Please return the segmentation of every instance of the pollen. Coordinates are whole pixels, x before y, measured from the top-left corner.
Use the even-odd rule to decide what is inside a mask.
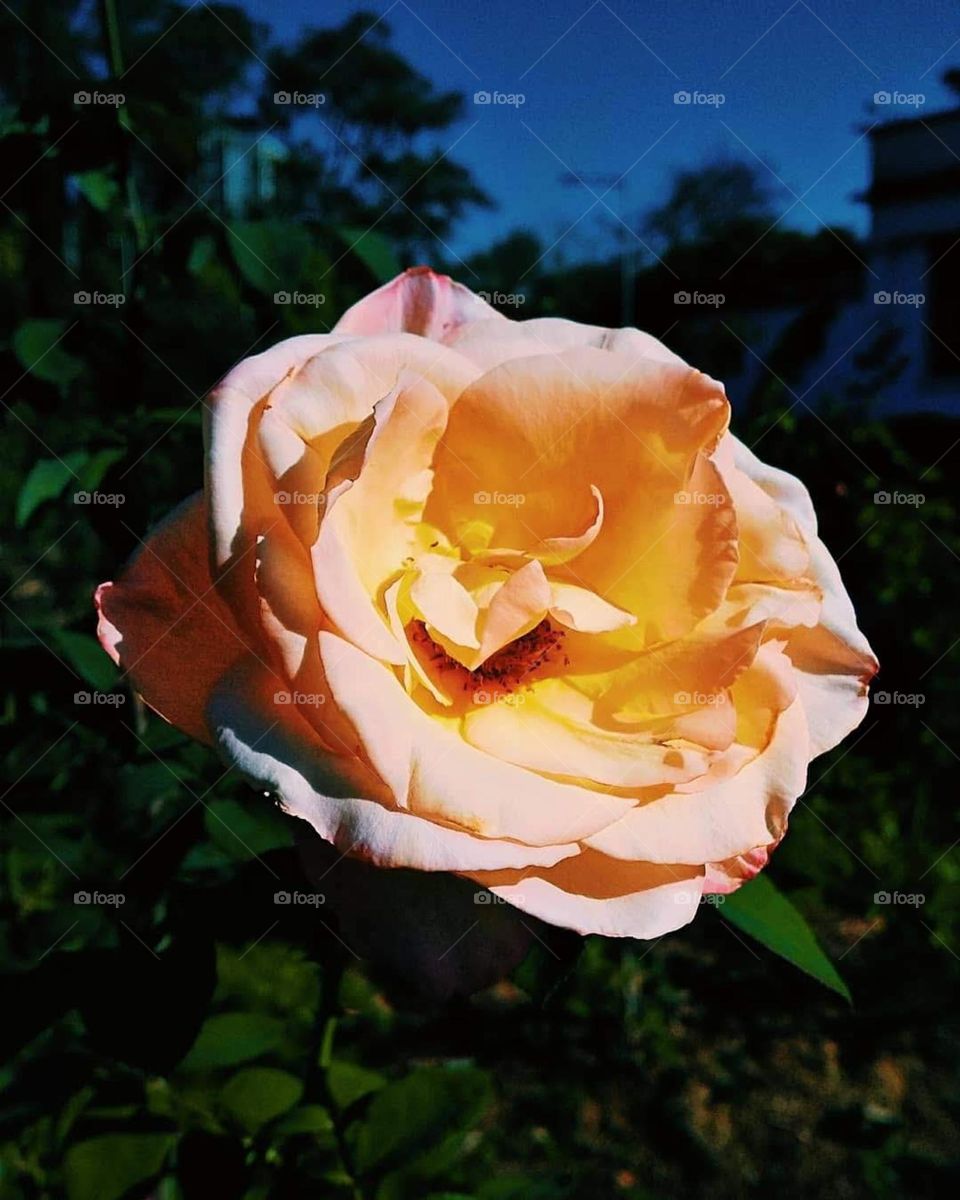
[[[546,618],[535,627],[494,653],[472,672],[458,662],[430,637],[423,621],[413,621],[410,630],[411,642],[422,662],[449,680],[452,673],[456,673],[461,690],[467,692],[477,689],[485,689],[496,694],[509,694],[533,682],[549,666],[559,661],[569,663],[562,650],[566,631],[554,627]]]

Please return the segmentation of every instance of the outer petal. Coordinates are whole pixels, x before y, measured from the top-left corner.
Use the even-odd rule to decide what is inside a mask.
[[[769,860],[770,854],[778,843],[774,842],[769,846],[761,846],[720,863],[708,863],[704,885],[704,894],[729,894],[739,889],[742,884],[753,878],[765,868]]]
[[[737,515],[740,555],[736,577],[737,582],[788,582],[802,579],[809,571],[810,559],[807,538],[796,520],[758,484],[735,465],[733,439],[727,434],[718,447],[715,459],[730,493]]]
[[[280,518],[274,501],[274,491],[262,450],[257,447],[257,432],[262,409],[261,401],[281,379],[338,339],[329,335],[305,335],[282,341],[264,353],[242,360],[214,389],[205,408],[205,493],[207,497],[212,571],[222,595],[237,616],[238,622],[253,634],[258,629],[258,605],[253,577],[252,549],[258,536]]]
[[[316,536],[319,504],[278,503],[278,493],[324,493],[329,486],[328,471],[337,475],[336,483],[350,476],[349,464],[336,461],[369,419],[375,404],[389,394],[404,374],[433,384],[450,404],[479,373],[473,365],[454,352],[405,333],[353,339],[338,334],[292,338],[236,366],[211,394],[206,419],[206,491],[210,505],[212,551],[215,576],[224,597],[249,629],[258,628],[258,606],[253,580],[253,547],[284,519],[308,546]],[[356,450],[363,452],[365,438],[360,436]]]
[[[343,315],[335,327],[336,334],[366,335],[390,332],[409,332],[435,341],[450,342],[466,326],[482,320],[507,321],[500,314],[469,289],[446,276],[437,274],[427,267],[415,267],[408,270],[355,304]]]
[[[732,438],[735,463],[790,515],[804,532],[810,551],[809,573],[824,597],[818,627],[792,630],[785,647],[795,666],[797,683],[809,726],[811,758],[831,749],[861,723],[868,708],[868,683],[879,668],[872,650],[857,625],[853,606],[845,589],[837,565],[817,533],[815,512],[806,488],[791,475],[761,463],[750,450]]]
[[[679,865],[615,861],[589,849],[579,856],[553,868],[489,873],[469,872],[470,876],[516,907],[543,920],[587,934],[653,939],[688,924],[696,915],[702,894],[704,868]]]
[[[249,651],[231,612],[215,592],[208,567],[207,510],[199,493],[171,513],[126,566],[118,582],[101,584],[95,596],[99,617],[97,634],[104,649],[131,679],[148,704],[163,717],[194,738],[208,743],[211,739],[203,715],[212,688],[231,663]]]
[[[243,659],[226,675],[211,697],[206,718],[222,756],[256,786],[276,790],[286,811],[309,822],[322,838],[334,844],[342,853],[364,858],[380,866],[403,866],[432,871],[514,868],[537,864],[549,865],[579,851],[574,843],[540,848],[478,837],[386,806],[390,799],[384,786],[358,758],[331,755],[313,729],[294,707],[274,702],[275,683],[254,659]]]
[[[537,318],[524,321],[495,321],[471,323],[460,328],[450,342],[458,351],[486,370],[512,359],[588,346],[622,355],[626,364],[643,358],[679,364],[683,361],[655,337],[633,328],[615,329],[593,326],[559,318]]]

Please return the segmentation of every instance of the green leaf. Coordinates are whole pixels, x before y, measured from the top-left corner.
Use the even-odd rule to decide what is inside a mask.
[[[109,468],[124,457],[124,452],[118,448],[107,448],[100,450],[88,457],[78,473],[80,478],[81,490],[94,491],[98,488]]]
[[[329,1066],[327,1079],[329,1091],[338,1108],[345,1109],[365,1095],[384,1087],[387,1082],[383,1076],[376,1072],[349,1062],[334,1062]]]
[[[216,254],[216,248],[214,238],[209,235],[204,235],[195,239],[191,247],[187,263],[187,270],[192,274],[198,274],[211,262],[215,260]]]
[[[175,1139],[173,1134],[117,1134],[100,1136],[71,1146],[65,1154],[64,1169],[67,1197],[71,1200],[118,1200],[136,1184],[148,1179],[159,1171]]]
[[[56,649],[81,677],[87,683],[98,691],[108,691],[115,687],[118,679],[118,672],[116,667],[93,636],[66,630],[55,630],[52,635],[52,640]]]
[[[389,241],[381,234],[376,231],[366,230],[350,227],[341,227],[336,230],[348,247],[363,263],[370,271],[378,282],[385,283],[401,273],[401,266]]]
[[[179,1069],[186,1071],[200,1071],[237,1064],[260,1056],[276,1048],[281,1044],[284,1034],[283,1023],[277,1018],[255,1013],[226,1013],[209,1017],[202,1027],[195,1043],[181,1063]]]
[[[334,1125],[330,1114],[327,1109],[319,1105],[305,1105],[290,1112],[275,1126],[276,1134],[286,1136],[302,1133],[326,1134],[333,1131]]]
[[[289,1072],[269,1067],[252,1067],[240,1071],[227,1082],[221,1093],[221,1101],[226,1109],[251,1133],[262,1125],[286,1112],[298,1103],[303,1093],[303,1083]]]
[[[361,1175],[399,1165],[416,1166],[411,1160],[459,1133],[464,1132],[479,1118],[491,1101],[491,1089],[488,1077],[484,1072],[471,1068],[444,1069],[431,1067],[417,1070],[398,1082],[387,1086],[374,1097],[357,1137],[355,1163]]]
[[[204,818],[207,833],[216,846],[235,860],[248,861],[272,849],[287,847],[293,845],[292,822],[260,796],[247,805],[227,798],[214,801],[206,807]]]
[[[58,497],[71,480],[75,480],[80,487],[81,482],[80,469],[88,460],[88,455],[82,451],[72,451],[59,458],[38,459],[24,480],[17,498],[15,519],[17,527],[22,527],[41,504]]]
[[[32,319],[24,322],[17,328],[13,336],[13,348],[17,358],[25,370],[42,380],[64,386],[76,378],[82,370],[82,361],[67,352],[59,341],[67,329],[66,321],[59,319]]]
[[[102,212],[107,210],[118,196],[119,186],[116,180],[107,172],[100,170],[91,170],[79,174],[74,177],[76,183],[81,193],[94,208]]]
[[[805,919],[789,900],[782,894],[765,874],[761,874],[724,899],[718,910],[726,920],[852,1003],[848,988],[820,946]]]
[[[300,226],[292,222],[274,221],[231,222],[228,228],[228,243],[235,262],[245,280],[258,290],[270,294],[283,291],[294,291],[300,282],[302,266],[311,249],[311,240],[308,233]]]

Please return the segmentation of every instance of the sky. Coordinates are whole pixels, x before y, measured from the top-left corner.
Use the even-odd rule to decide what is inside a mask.
[[[464,216],[447,242],[451,251],[464,257],[519,227],[531,229],[558,254],[581,259],[610,244],[619,202],[627,216],[647,211],[667,198],[675,171],[729,156],[766,164],[784,227],[814,231],[827,222],[867,234],[868,214],[855,197],[867,184],[870,152],[864,131],[873,121],[932,113],[951,106],[951,94],[940,81],[945,68],[960,65],[960,7],[946,0],[691,0],[684,4],[663,0],[473,0],[371,0],[366,4],[337,0],[239,0],[250,15],[270,25],[279,41],[291,41],[306,27],[334,25],[362,8],[383,16],[397,50],[441,89],[467,93],[466,116],[441,135],[437,144],[470,169],[497,207]],[[476,92],[522,97],[524,102],[476,104]],[[892,103],[875,105],[877,92],[891,94]],[[575,172],[585,183],[564,184],[567,173]],[[603,195],[610,182],[622,177],[620,187]],[[677,92],[691,96],[689,103],[676,103]]]

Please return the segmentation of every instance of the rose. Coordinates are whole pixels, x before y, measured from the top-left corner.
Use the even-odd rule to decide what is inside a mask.
[[[807,764],[861,722],[875,665],[801,483],[762,463],[727,431],[729,407],[722,387],[641,331],[594,328],[559,319],[510,320],[450,279],[416,268],[350,308],[330,335],[294,337],[232,369],[208,404],[205,489],[168,518],[118,579],[98,589],[101,642],[158,712],[220,754],[343,853],[375,865],[463,875],[532,915],[581,932],[654,938],[693,919],[703,894],[731,891],[762,868],[804,786]],[[322,704],[277,703],[276,695],[321,697]],[[317,495],[316,505],[284,503],[281,495]]]

